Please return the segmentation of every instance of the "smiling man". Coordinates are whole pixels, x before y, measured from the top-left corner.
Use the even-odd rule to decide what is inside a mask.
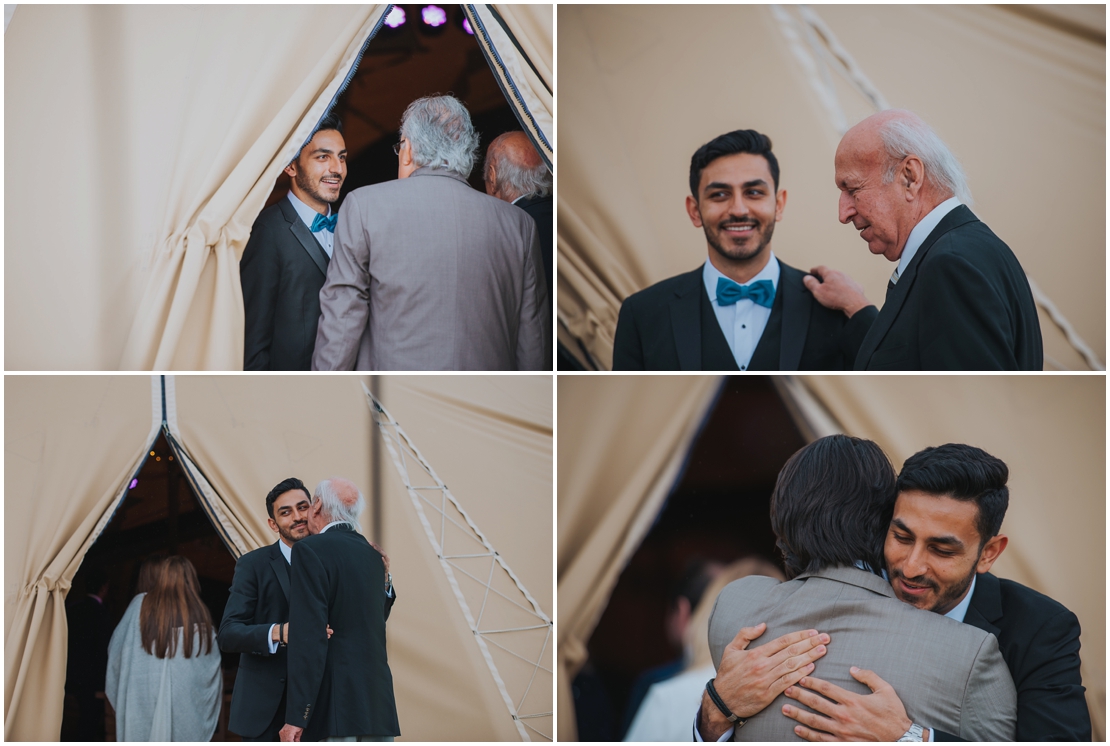
[[[697,150],[690,161],[690,196],[686,196],[686,210],[693,227],[703,229],[709,259],[696,270],[664,280],[627,298],[622,305],[615,336],[613,370],[850,370],[862,340],[877,312],[862,296],[832,311],[816,302],[803,283],[804,274],[777,259],[771,245],[776,223],[783,219],[788,191],[779,188],[779,166],[768,137],[753,130],[739,130],[719,136]]]
[[[977,448],[960,444],[947,444],[919,452],[906,461],[897,482],[898,495],[883,550],[892,588],[899,600],[994,634],[1017,689],[1017,741],[1091,741],[1091,724],[1080,673],[1080,625],[1074,614],[1056,601],[1013,581],[996,577],[988,572],[1006,547],[1009,539],[999,532],[1008,506],[1007,464]],[[793,706],[783,712],[800,723],[798,734],[810,740],[830,740],[828,733],[838,739],[892,741],[910,730],[911,722],[895,689],[869,670],[852,674],[874,691],[871,695],[855,694],[811,676],[801,680],[802,686],[789,687],[785,694],[816,710],[816,714]],[[960,740],[938,729],[930,740]],[[931,730],[929,722],[920,722],[925,733]]]
[[[853,367],[857,370],[1042,370],[1043,350],[1037,311],[1026,275],[1011,249],[969,210],[970,195],[962,168],[951,152],[923,120],[907,110],[886,110],[865,119],[846,132],[835,154],[835,183],[840,192],[839,221],[857,229],[871,252],[898,264],[888,284],[885,303],[863,341]],[[850,314],[864,301],[861,287],[841,273],[818,266],[805,283],[821,304]]]
[[[332,211],[347,172],[347,152],[339,118],[329,114],[321,123],[310,141],[284,171],[291,179],[289,195],[262,211],[255,222],[240,263],[245,316],[244,370],[310,370],[320,312],[319,295],[333,251],[333,242],[337,216]]]

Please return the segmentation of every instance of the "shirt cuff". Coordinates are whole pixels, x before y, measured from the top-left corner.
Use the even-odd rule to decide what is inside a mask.
[[[273,639],[274,633],[274,628],[280,626],[277,624],[271,625],[268,635],[268,641],[269,653],[272,655],[276,653],[278,648],[278,642]]]
[[[929,727],[929,736],[927,740],[927,742],[935,742],[935,729],[931,727]]]
[[[704,742],[697,727],[698,715],[701,712],[699,708],[699,713],[695,714],[695,718],[693,722],[693,738],[694,742]],[[725,742],[730,741],[735,729],[735,725],[724,732],[717,742]]]

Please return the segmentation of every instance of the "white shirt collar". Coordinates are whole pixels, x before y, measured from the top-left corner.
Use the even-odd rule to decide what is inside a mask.
[[[755,276],[748,281],[745,285],[753,283],[759,280],[770,280],[777,292],[777,287],[780,275],[780,266],[774,254],[771,250],[769,258],[766,266]],[[716,290],[719,278],[726,278],[708,259],[704,264],[703,279],[710,302],[716,303]]]
[[[976,576],[973,576],[970,586],[962,601],[955,607],[945,614],[945,616],[963,624],[973,594],[975,589]]]
[[[281,551],[288,564],[291,564],[291,547],[289,546],[283,541],[279,539],[278,544]]]
[[[341,524],[350,525],[349,521],[333,521],[328,524],[324,527],[323,527],[319,533],[321,534],[325,532],[330,528],[337,525]]]
[[[288,193],[289,202],[292,204],[298,215],[310,230],[315,218],[319,213],[314,209],[296,197],[291,189]],[[328,213],[324,216],[329,218],[332,213],[330,203],[328,206]]]
[[[933,208],[911,231],[898,263],[897,271],[900,278],[911,260],[924,241],[946,215],[958,206],[962,204],[958,198],[952,197]]]

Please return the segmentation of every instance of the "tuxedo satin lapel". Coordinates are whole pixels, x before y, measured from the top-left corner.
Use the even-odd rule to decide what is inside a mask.
[[[918,268],[928,252],[942,235],[960,226],[978,220],[965,205],[960,205],[946,215],[926,238],[908,265],[896,284],[892,287],[888,284],[887,296],[882,309],[862,342],[855,366],[856,370],[865,369],[869,361],[897,317],[900,310],[915,281]]]
[[[322,273],[326,276],[329,259],[325,251],[301,219],[287,199],[282,199],[279,203],[283,214],[289,223],[290,230]]]
[[[699,293],[704,292],[701,281],[701,271],[691,273],[691,281],[675,293],[676,297],[669,304],[673,335],[680,370],[701,370],[701,342]]]
[[[290,591],[290,587],[289,564],[281,554],[280,549],[278,551],[278,557],[271,559],[271,564],[283,592],[288,602]]]
[[[783,312],[780,350],[779,371],[798,371],[806,340],[813,297],[805,288],[800,271],[786,265],[780,261],[780,278],[779,289],[782,294]]]

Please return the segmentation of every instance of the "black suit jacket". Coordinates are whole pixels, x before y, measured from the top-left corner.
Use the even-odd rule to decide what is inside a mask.
[[[222,651],[241,653],[230,710],[229,730],[242,736],[251,738],[260,736],[271,723],[286,689],[286,648],[279,647],[274,656],[269,653],[270,628],[274,624],[289,621],[289,566],[276,543],[244,554],[237,562],[229,597],[217,636]]]
[[[307,537],[294,545],[292,555],[290,628],[288,654],[289,686],[285,722],[305,729],[301,740],[318,740],[333,736],[400,736],[391,673],[387,660],[383,584],[385,572],[382,557],[360,534],[340,523],[323,533]],[[329,641],[325,630],[328,624],[335,632]]]
[[[553,199],[550,195],[546,197],[525,197],[515,203],[532,217],[537,226],[543,259],[549,299],[554,299],[553,290],[553,260],[554,254],[553,231]]]
[[[703,268],[695,270],[660,282],[627,298],[621,306],[614,344],[613,370],[738,370],[701,279]],[[770,318],[753,355],[748,370],[842,370],[850,368],[862,341],[877,312],[873,305],[858,312],[849,320],[843,313],[822,307],[802,283],[804,273],[780,261],[780,278]]]
[[[310,370],[320,314],[319,294],[325,280],[329,258],[287,198],[283,198],[259,214],[254,224],[251,235],[240,262],[240,271],[245,313],[244,370]]]
[[[854,366],[856,370],[1043,370],[1043,349],[1037,311],[1025,273],[1010,248],[962,204],[947,214],[926,238],[895,286],[889,288],[884,304],[862,344]]]
[[[1090,718],[1081,681],[1079,650],[1080,625],[1075,615],[1058,602],[1018,583],[985,573],[977,576],[975,589],[964,621],[995,635],[1017,690],[1017,741],[1090,741],[1092,736]],[[937,730],[935,741],[961,740]]]

